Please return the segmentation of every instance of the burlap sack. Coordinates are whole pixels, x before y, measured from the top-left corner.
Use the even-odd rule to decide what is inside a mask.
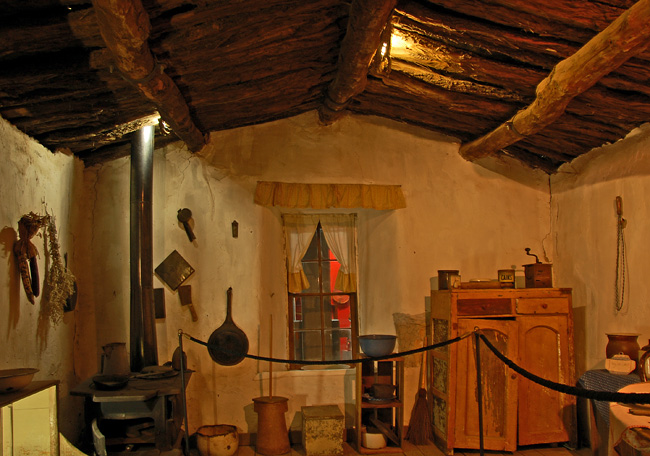
[[[426,339],[426,326],[425,313],[413,315],[402,313],[394,313],[393,318],[396,331],[399,352],[423,347]],[[405,360],[405,367],[419,367],[421,363],[422,355],[418,354],[407,356]]]

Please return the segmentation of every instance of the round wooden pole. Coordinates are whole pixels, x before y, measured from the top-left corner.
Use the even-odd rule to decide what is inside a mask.
[[[269,357],[272,358],[273,356],[273,350],[272,346],[273,340],[273,318],[271,313],[270,318],[270,328]],[[272,400],[273,394],[273,386],[272,384],[273,378],[272,376],[273,362],[269,362],[269,396]]]

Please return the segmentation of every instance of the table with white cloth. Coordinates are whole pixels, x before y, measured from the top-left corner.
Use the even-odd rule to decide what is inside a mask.
[[[608,456],[625,456],[629,454],[640,455],[650,455],[650,405],[644,404],[623,404],[611,401],[610,405],[609,422],[610,420],[609,432]],[[650,393],[650,382],[630,384],[618,390],[621,393]],[[640,414],[630,413],[635,412]]]

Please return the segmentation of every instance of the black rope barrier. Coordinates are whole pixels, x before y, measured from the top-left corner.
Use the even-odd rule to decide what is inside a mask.
[[[452,344],[470,336],[472,333],[470,332],[449,340],[415,349],[400,352],[378,357],[372,357],[344,360],[317,361],[303,360],[294,360],[254,355],[246,353],[245,357],[251,359],[277,363],[301,365],[333,365],[337,364],[344,365],[355,364],[370,360],[377,361],[392,359],[419,353]],[[190,340],[196,343],[210,348],[209,343],[193,337],[187,334],[183,334]]]
[[[545,379],[527,371],[502,354],[497,348],[492,345],[485,335],[478,330],[473,331],[442,342],[414,349],[378,357],[371,357],[343,360],[318,361],[302,360],[293,360],[271,357],[267,357],[249,354],[245,354],[245,358],[268,362],[301,365],[343,365],[356,364],[371,360],[376,361],[387,360],[415,354],[450,345],[468,337],[474,333],[478,334],[476,339],[477,349],[479,337],[493,353],[493,354],[511,369],[526,378],[540,385],[558,392],[593,400],[608,402],[615,402],[641,404],[650,404],[650,393],[625,393],[590,390],[581,387],[562,384]],[[208,343],[184,333],[183,335],[193,342],[210,348]]]
[[[594,400],[610,402],[635,403],[638,404],[650,404],[650,393],[627,393],[609,392],[590,390],[580,387],[566,385],[548,380],[531,373],[522,368],[502,354],[497,348],[492,345],[485,335],[479,332],[479,337],[494,354],[511,369],[528,379],[547,388],[563,393]]]

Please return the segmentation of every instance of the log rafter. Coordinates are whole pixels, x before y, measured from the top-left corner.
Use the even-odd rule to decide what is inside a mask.
[[[155,105],[163,120],[169,124],[176,135],[185,142],[191,151],[199,151],[205,143],[205,136],[192,121],[188,106],[176,84],[156,62],[147,42],[151,27],[148,16],[140,0],[92,0],[103,41],[112,54],[115,64],[126,80],[139,89],[141,93]]]
[[[514,115],[511,119],[484,136],[461,146],[460,153],[465,159],[472,161],[483,157],[497,154],[504,148],[526,137],[536,133],[552,123],[562,115],[571,100],[591,87],[601,78],[617,68],[630,58],[645,50],[650,44],[650,29],[647,25],[650,21],[650,0],[640,0],[606,28],[589,41],[573,55],[557,64],[549,75],[537,86],[536,98],[528,107]]]
[[[353,97],[364,90],[367,82],[368,68],[381,40],[381,35],[398,0],[353,0],[350,7],[350,12],[346,34],[341,44],[341,49],[339,55],[337,72],[332,82],[328,88],[324,102],[319,109],[319,118],[321,123],[327,125],[332,124],[343,115],[345,109]]]

